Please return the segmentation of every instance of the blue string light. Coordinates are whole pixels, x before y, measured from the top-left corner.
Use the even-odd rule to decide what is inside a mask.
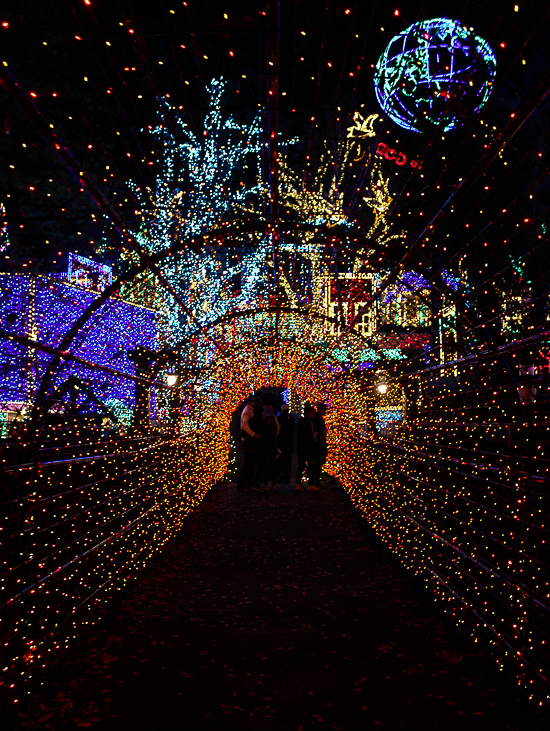
[[[0,326],[16,335],[38,340],[43,345],[57,348],[71,325],[97,296],[97,292],[47,277],[30,275],[2,274],[0,278]],[[93,363],[113,368],[122,373],[134,375],[135,367],[128,357],[128,351],[138,345],[155,349],[157,340],[157,314],[148,308],[126,302],[117,298],[110,298],[80,332],[71,349],[72,353]],[[43,375],[52,356],[47,353],[3,340],[0,344],[0,405],[3,411],[26,411],[33,401],[36,387]],[[72,374],[91,386],[98,398],[115,406],[126,418],[133,409],[135,401],[135,386],[133,381],[122,376],[118,377],[74,361],[66,361],[55,375],[54,386],[59,385]],[[153,417],[155,413],[154,389],[151,402]]]

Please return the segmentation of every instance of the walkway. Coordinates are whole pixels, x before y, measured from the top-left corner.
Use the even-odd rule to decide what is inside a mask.
[[[519,693],[469,641],[462,640],[441,622],[431,602],[388,557],[363,526],[341,489],[324,487],[321,493],[238,494],[231,485],[212,489],[180,535],[114,609],[111,617],[89,637],[81,639],[52,675],[30,715],[23,720],[23,729],[93,728],[97,731],[201,731],[210,729],[283,731],[385,729],[506,730],[543,728],[535,712],[516,700]]]

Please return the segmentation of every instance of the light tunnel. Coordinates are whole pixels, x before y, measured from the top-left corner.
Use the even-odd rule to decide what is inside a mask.
[[[19,53],[47,19],[27,1],[28,27],[6,19],[6,60],[0,68],[5,117],[0,117],[1,196],[0,201],[0,435],[3,567],[1,588],[3,693],[17,699],[32,691],[81,630],[101,622],[106,609],[178,533],[212,486],[228,483],[234,449],[229,425],[240,404],[259,389],[282,389],[297,416],[304,401],[327,403],[327,473],[343,488],[380,543],[417,578],[451,621],[487,651],[535,704],[548,704],[550,663],[549,469],[550,329],[548,262],[548,21],[517,23],[515,9],[502,22],[514,40],[512,52],[491,23],[501,11],[461,9],[488,42],[440,17],[441,3],[428,2],[430,26],[419,29],[377,7],[347,9],[332,23],[305,13],[299,30],[285,0],[263,3],[258,22],[221,16],[213,28],[203,8],[177,32],[153,9],[155,31],[114,7],[98,20],[75,9],[70,32],[50,27],[43,47],[56,42],[51,81]],[[412,53],[437,40],[439,77],[427,76],[425,99],[416,61],[392,67],[391,37]],[[476,45],[476,60],[457,80],[439,66],[452,31],[454,55]],[[361,29],[393,28],[374,56],[356,49],[357,33],[346,25],[352,12]],[[226,24],[239,40],[242,57],[220,51]],[[84,69],[79,49],[85,47],[96,60]],[[192,38],[201,38],[202,50],[187,58]],[[337,44],[332,32],[346,39],[348,52]],[[322,65],[311,61],[321,42]],[[170,51],[159,39],[179,40]],[[398,69],[408,77],[392,87]]]
[[[211,486],[224,479],[229,466],[231,416],[240,403],[261,387],[282,388],[299,401],[327,402],[329,459],[324,469],[338,479],[379,537],[434,593],[454,620],[490,646],[497,659],[508,667],[510,647],[525,647],[526,636],[503,637],[501,628],[483,620],[499,593],[503,602],[515,597],[524,618],[527,594],[533,592],[533,611],[544,611],[536,581],[545,577],[539,532],[533,531],[533,557],[525,551],[530,527],[523,516],[528,509],[543,531],[545,473],[538,471],[537,455],[518,463],[517,451],[524,442],[523,429],[537,429],[520,386],[509,377],[519,344],[498,349],[483,341],[472,351],[433,365],[432,346],[415,347],[407,359],[392,360],[394,348],[378,348],[355,327],[344,328],[338,318],[274,306],[227,314],[171,347],[157,350],[132,342],[139,354],[132,372],[98,364],[97,331],[103,339],[111,307],[120,316],[120,298],[106,298],[98,308],[96,300],[68,328],[63,350],[7,335],[12,358],[17,348],[40,363],[36,400],[25,419],[12,423],[18,440],[7,439],[4,465],[9,522],[25,536],[26,550],[13,536],[12,557],[29,550],[29,560],[22,566],[12,565],[18,589],[9,603],[15,668],[23,668],[24,679],[33,679],[79,627],[95,620],[100,610],[169,541]],[[513,548],[499,552],[503,527],[502,501],[515,504],[508,519],[525,530],[520,553],[521,573],[533,571],[535,584],[514,580]],[[54,551],[39,549],[45,536],[60,541]],[[528,677],[523,649],[516,662],[524,677]],[[475,331],[476,321],[464,317],[464,333]],[[114,389],[130,398],[125,408],[122,399],[108,398]],[[502,395],[507,394],[511,417],[504,417]],[[178,375],[178,385],[168,386],[167,373]],[[410,331],[400,336],[413,340],[423,333]],[[525,424],[517,423],[517,414],[525,415]],[[443,315],[431,306],[434,319]],[[490,406],[482,399],[490,391]],[[421,298],[430,302],[429,290]],[[383,335],[391,343],[393,332]]]

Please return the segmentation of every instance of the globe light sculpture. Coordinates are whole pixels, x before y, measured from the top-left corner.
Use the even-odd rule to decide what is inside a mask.
[[[436,130],[449,131],[462,125],[481,110],[489,98],[496,73],[496,59],[492,50],[486,41],[465,28],[456,20],[438,18],[414,24],[392,39],[377,63],[375,74],[375,93],[382,109],[401,127],[418,132],[427,132]]]

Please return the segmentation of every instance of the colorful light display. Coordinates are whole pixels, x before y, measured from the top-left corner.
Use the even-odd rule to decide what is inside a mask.
[[[440,130],[445,132],[457,128],[481,110],[488,100],[496,74],[496,59],[487,42],[462,26],[459,21],[442,18],[438,18],[414,24],[393,38],[377,63],[375,75],[375,92],[380,105],[396,124],[406,129],[418,132]]]
[[[358,111],[353,114],[353,124],[347,128],[347,138],[339,141],[335,151],[330,143],[325,145],[315,176],[309,184],[305,183],[296,172],[291,169],[284,155],[279,158],[279,182],[281,202],[291,211],[298,215],[301,222],[311,227],[329,227],[337,226],[352,229],[358,216],[368,215],[372,222],[366,233],[366,238],[374,239],[380,248],[391,240],[400,238],[402,234],[389,234],[388,212],[393,199],[389,191],[389,178],[384,177],[379,164],[369,151],[367,140],[376,137],[374,125],[380,115],[374,114],[364,118]],[[279,275],[287,298],[294,308],[306,304],[312,313],[336,317],[341,316],[341,306],[332,304],[327,307],[325,300],[332,285],[327,261],[323,257],[328,232],[322,235],[313,231],[305,231],[299,243],[288,243],[282,238],[282,250],[304,261],[310,284],[304,293],[302,278],[292,281],[284,267]],[[372,164],[368,184],[363,192],[369,193],[358,198],[349,194],[350,183],[364,164]],[[353,255],[353,274],[356,278],[369,252],[362,251]],[[359,331],[364,330],[363,323],[359,323]],[[323,338],[320,330],[317,338]]]
[[[85,289],[91,289],[100,292],[112,283],[112,267],[98,263],[86,258],[70,252],[67,275],[67,280],[72,283]]]
[[[438,229],[439,187],[408,153],[407,140],[384,144],[385,125],[381,115],[338,110],[339,133],[316,137],[302,166],[284,152],[286,140],[276,136],[278,189],[266,185],[266,136],[261,113],[240,110],[248,125],[223,114],[224,79],[216,78],[206,87],[207,109],[196,112],[197,89],[180,105],[151,79],[162,108],[146,133],[160,155],[144,164],[145,180],[153,169],[154,185],[131,183],[140,222],[133,235],[158,264],[173,293],[146,266],[90,316],[60,358],[62,364],[51,382],[57,387],[73,374],[88,382],[130,433],[91,437],[73,428],[51,439],[29,431],[13,436],[2,422],[2,468],[7,487],[3,523],[6,560],[0,600],[5,613],[4,666],[17,695],[73,637],[169,541],[212,484],[225,476],[229,457],[229,424],[234,409],[249,393],[262,386],[284,388],[289,401],[320,400],[328,403],[329,472],[338,478],[383,542],[418,576],[459,626],[486,645],[534,699],[547,699],[549,667],[548,470],[545,405],[548,317],[532,326],[533,310],[547,306],[547,292],[535,295],[535,284],[500,288],[497,302],[483,299],[502,282],[486,268],[485,233],[496,220],[484,221],[464,244],[458,231],[481,215],[480,202],[493,183],[484,173],[491,161],[504,165],[503,146],[479,172],[472,209]],[[386,114],[405,130],[444,132],[464,125],[488,102],[497,63],[487,43],[451,20],[438,19],[415,24],[393,39],[376,67],[376,95]],[[102,295],[111,278],[108,265],[95,266],[91,255],[74,255],[71,282],[10,273],[1,280],[5,409],[30,405],[52,353],[9,339],[11,333],[56,351],[69,327]],[[137,380],[126,351],[137,344],[161,351],[157,369],[142,378],[151,394],[150,422],[139,432],[131,424]],[[535,248],[527,235],[511,265],[519,277]],[[404,213],[435,221],[409,235]],[[498,135],[496,125],[472,154],[476,160]],[[126,250],[113,267],[121,271],[138,260]],[[275,189],[278,194],[279,219],[266,215]],[[167,370],[178,374],[177,385],[160,386]],[[121,189],[130,176],[127,167],[118,179]],[[7,225],[2,225],[0,248],[7,243]],[[203,68],[193,81],[202,93]],[[25,181],[26,195],[35,191],[34,180]],[[241,80],[230,75],[235,94]],[[274,249],[280,269],[273,271]]]

